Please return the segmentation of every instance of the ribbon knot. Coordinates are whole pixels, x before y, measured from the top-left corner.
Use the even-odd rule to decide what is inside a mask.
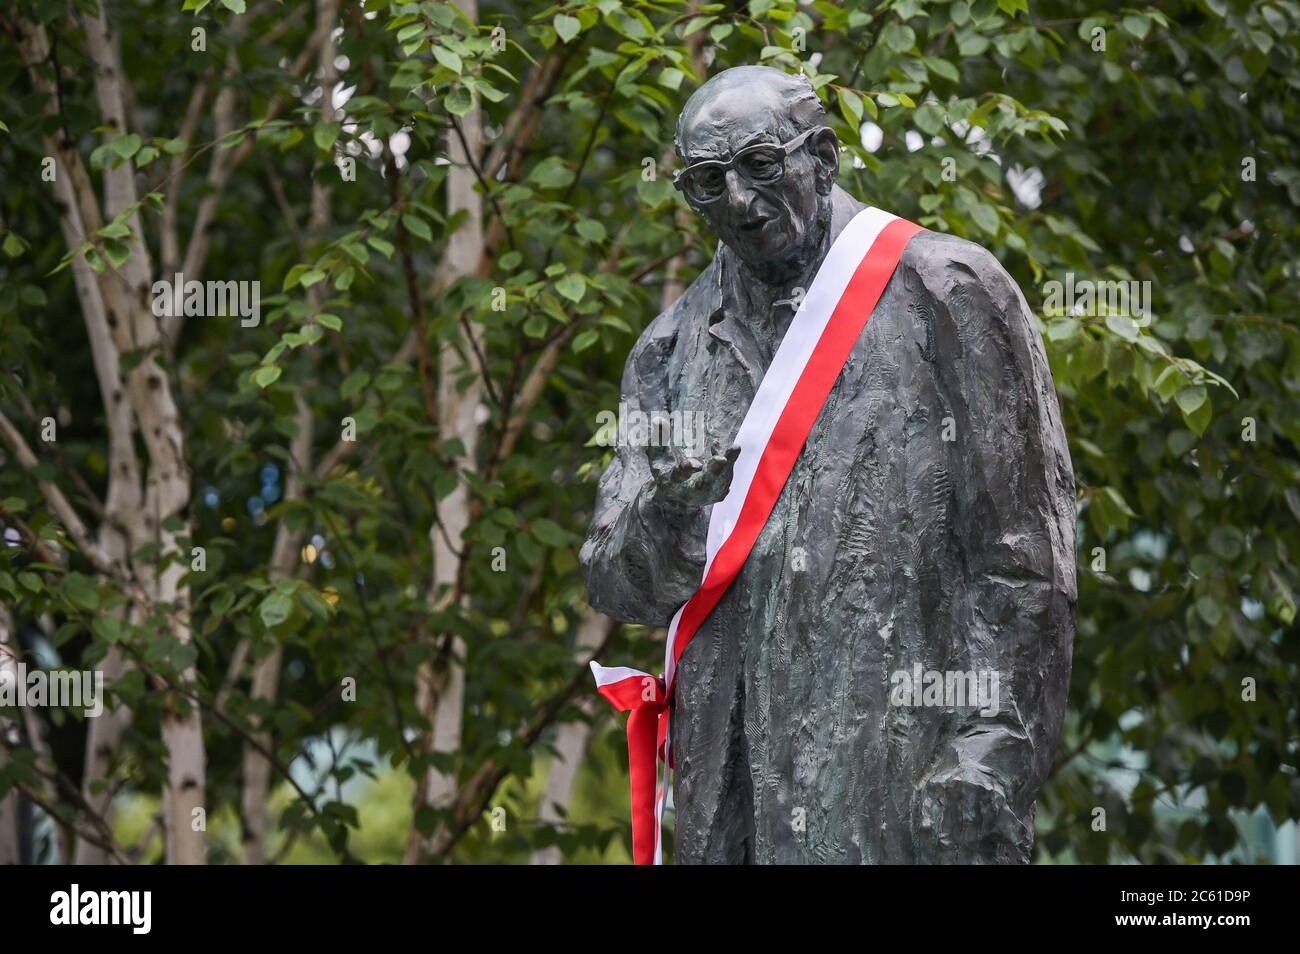
[[[594,661],[590,664],[600,694],[619,712],[630,711],[626,729],[628,743],[634,863],[640,865],[656,864],[660,841],[661,804],[665,794],[663,787],[656,792],[657,760],[665,758],[669,713],[666,687],[664,678],[626,667],[603,667]]]

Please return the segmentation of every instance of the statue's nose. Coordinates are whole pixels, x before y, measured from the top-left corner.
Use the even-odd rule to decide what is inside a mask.
[[[739,174],[735,168],[727,170],[725,179],[727,188],[728,205],[734,214],[745,215],[753,199],[753,194],[748,184]]]

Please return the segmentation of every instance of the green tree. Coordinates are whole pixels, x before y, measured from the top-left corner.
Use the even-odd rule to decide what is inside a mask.
[[[604,621],[586,607],[575,560],[606,451],[596,438],[599,411],[617,409],[620,367],[636,335],[708,260],[714,245],[670,187],[672,124],[688,93],[719,68],[758,61],[805,73],[823,97],[843,144],[842,183],[865,201],[992,248],[1041,316],[1081,491],[1079,631],[1065,744],[1039,810],[1043,860],[1195,861],[1241,851],[1234,812],[1265,811],[1276,824],[1300,815],[1296,736],[1300,348],[1296,324],[1300,4],[1206,1],[1127,6],[1094,2],[571,2],[563,4],[203,0],[18,0],[0,13],[0,524],[0,654],[16,665],[107,672],[111,713],[93,720],[72,709],[0,708],[0,860],[17,798],[34,804],[54,822],[51,849],[68,861],[434,860],[625,859],[628,840],[621,726],[592,700],[584,660],[596,655],[655,664],[657,634]],[[165,314],[177,273],[186,281],[260,282],[257,314]],[[1051,283],[1149,281],[1149,310],[1056,307]]]

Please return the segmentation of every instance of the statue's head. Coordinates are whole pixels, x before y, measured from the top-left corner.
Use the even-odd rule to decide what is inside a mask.
[[[817,251],[830,217],[830,197],[838,169],[838,145],[835,133],[826,126],[825,111],[807,79],[768,67],[742,66],[726,70],[709,79],[689,98],[678,120],[675,144],[683,168],[675,180],[693,209],[704,218],[724,242],[750,266],[763,271],[806,262]]]

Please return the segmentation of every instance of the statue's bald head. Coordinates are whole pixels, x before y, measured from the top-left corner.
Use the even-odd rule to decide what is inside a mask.
[[[698,166],[680,180],[691,204],[726,244],[750,265],[763,280],[801,271],[818,253],[830,222],[831,196],[838,169],[838,143],[815,91],[805,77],[762,66],[743,66],[726,70],[709,79],[689,98],[678,120],[675,145],[684,168],[710,160],[730,165]],[[747,162],[738,166],[730,160],[743,152]],[[765,153],[759,146],[776,147]]]
[[[805,77],[765,66],[739,66],[722,71],[705,82],[690,96],[679,117],[676,129],[675,146],[679,157],[684,161],[702,157],[688,157],[694,133],[706,131],[712,133],[742,117],[752,120],[756,114],[762,115],[773,132],[784,140],[827,123],[825,111],[815,91]]]

